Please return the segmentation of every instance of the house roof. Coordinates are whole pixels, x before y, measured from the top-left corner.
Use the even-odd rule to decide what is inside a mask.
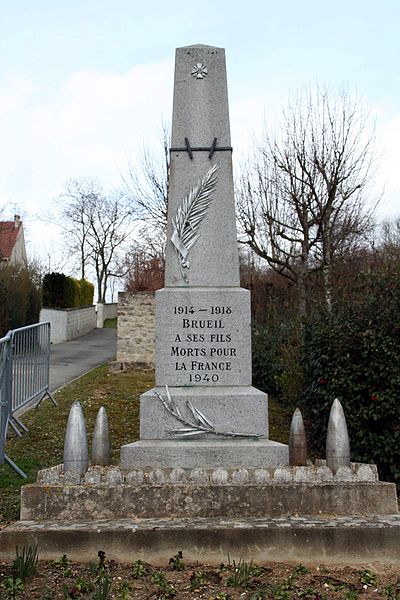
[[[16,241],[19,233],[20,224],[16,225],[16,221],[4,221],[0,223],[0,259],[10,259]]]

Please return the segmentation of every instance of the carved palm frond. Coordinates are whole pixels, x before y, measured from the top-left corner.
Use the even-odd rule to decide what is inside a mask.
[[[191,189],[178,208],[175,217],[172,222],[173,228],[173,232],[171,240],[175,247],[178,257],[183,278],[188,283],[188,279],[184,269],[189,269],[188,253],[199,238],[200,235],[198,231],[201,222],[205,216],[208,208],[212,200],[212,194],[216,186],[217,179],[216,176],[217,165],[213,165],[209,169],[199,184]]]

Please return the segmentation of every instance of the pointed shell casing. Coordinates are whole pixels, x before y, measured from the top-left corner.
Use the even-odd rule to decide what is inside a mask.
[[[86,473],[88,466],[88,448],[85,422],[83,412],[80,404],[77,400],[71,407],[67,424],[64,445],[64,472],[76,472],[82,475]]]
[[[326,459],[327,465],[335,474],[339,467],[350,467],[350,445],[346,421],[343,409],[339,400],[335,399],[332,405],[329,418],[326,445]]]
[[[101,406],[97,414],[93,437],[92,446],[91,465],[105,466],[110,464],[110,442],[108,418],[105,408]]]
[[[292,418],[289,437],[289,466],[303,466],[307,465],[307,446],[304,422],[300,409],[296,408]]]

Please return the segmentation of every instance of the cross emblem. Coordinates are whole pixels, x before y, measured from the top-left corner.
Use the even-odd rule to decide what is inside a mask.
[[[202,63],[201,62],[197,62],[192,68],[191,73],[191,75],[197,79],[202,79],[208,74],[208,70],[206,66]]]

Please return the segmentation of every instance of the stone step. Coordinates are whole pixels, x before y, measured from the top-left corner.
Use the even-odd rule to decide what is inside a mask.
[[[333,564],[339,565],[376,563],[400,565],[400,514],[390,516],[370,518],[346,517],[327,519],[311,517],[228,519],[129,519],[82,522],[46,521],[42,522],[20,521],[0,531],[0,560],[12,560],[15,556],[15,546],[22,547],[25,542],[38,542],[40,560],[56,560],[64,553],[72,560],[88,562],[95,559],[99,549],[105,550],[107,558],[129,563],[140,558],[154,565],[165,565],[178,550],[182,550],[185,561],[217,565],[230,559],[252,560],[260,564],[269,562]]]
[[[121,484],[117,485],[104,484],[36,484],[24,486],[21,491],[21,520],[84,520],[132,518],[136,519],[159,518],[223,518],[286,517],[291,515],[342,516],[352,515],[367,516],[394,514],[398,511],[395,484],[381,482],[303,483],[279,483],[263,485],[249,484],[210,483],[201,485],[180,483]]]
[[[181,468],[188,470],[199,468],[206,469],[214,469],[221,467],[226,469],[239,468],[276,468],[288,464],[289,459],[288,446],[268,439],[252,440],[243,439],[221,440],[146,440],[138,441],[121,447],[121,468],[126,471],[147,468],[155,464],[159,468]]]

